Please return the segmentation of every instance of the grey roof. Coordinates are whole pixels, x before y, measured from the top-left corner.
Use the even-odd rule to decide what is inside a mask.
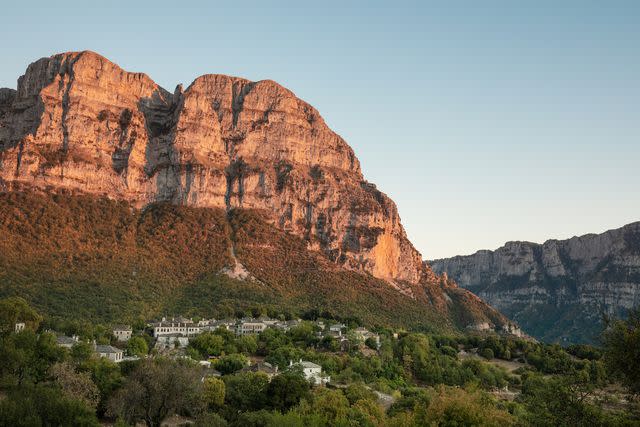
[[[182,328],[186,327],[191,328],[200,327],[198,324],[190,321],[162,321],[153,324],[154,327],[178,327]]]
[[[122,352],[122,350],[117,348],[110,345],[97,345],[96,348],[96,352],[99,353],[118,353]]]
[[[66,336],[62,335],[64,336],[58,336],[56,339],[58,344],[70,344],[72,345],[77,343],[78,342],[76,338]]]
[[[277,373],[277,368],[274,367],[274,366],[267,362],[262,362],[264,363],[257,363],[253,365],[245,367],[241,369],[241,372],[257,372],[261,371],[262,372],[274,374]]]
[[[312,368],[321,369],[321,366],[309,361],[303,361],[298,363],[304,368]]]

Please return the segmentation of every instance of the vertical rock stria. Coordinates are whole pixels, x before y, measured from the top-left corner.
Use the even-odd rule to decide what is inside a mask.
[[[338,265],[370,273],[394,284],[416,284],[432,274],[406,236],[394,202],[364,179],[358,161],[348,144],[329,128],[314,108],[277,83],[268,80],[256,82],[222,75],[206,75],[198,78],[185,90],[179,85],[172,94],[160,87],[144,74],[128,72],[94,52],[73,52],[41,59],[30,65],[18,82],[18,90],[0,89],[0,177],[5,187],[19,182],[42,188],[53,187],[74,190],[126,200],[139,206],[158,201],[205,207],[260,209],[278,227],[305,238],[310,248],[322,251]]]
[[[462,286],[478,294],[485,300],[521,324],[528,333],[548,341],[576,342],[595,341],[602,328],[601,322],[603,314],[610,316],[622,316],[629,310],[640,305],[640,221],[600,234],[590,234],[565,240],[550,240],[540,244],[525,242],[509,242],[495,251],[479,251],[472,255],[429,261],[435,272],[446,274]]]

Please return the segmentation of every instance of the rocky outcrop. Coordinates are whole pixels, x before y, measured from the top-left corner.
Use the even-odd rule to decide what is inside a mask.
[[[626,311],[640,305],[640,221],[615,230],[611,230],[601,234],[591,234],[566,240],[550,240],[542,244],[523,242],[510,242],[495,251],[483,250],[469,256],[460,256],[428,262],[436,273],[445,273],[460,285],[474,292],[492,305],[518,322],[526,332],[547,340],[576,341],[593,341],[601,328],[600,321],[603,315],[614,316],[624,315]]]
[[[427,272],[420,255],[406,237],[395,204],[372,184],[365,181],[353,151],[342,138],[329,129],[318,112],[287,89],[272,81],[255,82],[222,75],[206,75],[196,79],[185,91],[180,85],[172,93],[160,87],[144,74],[128,72],[94,52],[73,52],[41,59],[30,65],[18,82],[17,91],[2,89],[0,93],[0,178],[6,187],[18,183],[44,188],[51,187],[74,190],[126,200],[140,207],[156,200],[203,207],[246,208],[263,210],[274,224],[306,239],[310,248],[323,251],[337,264],[395,282],[418,283]]]

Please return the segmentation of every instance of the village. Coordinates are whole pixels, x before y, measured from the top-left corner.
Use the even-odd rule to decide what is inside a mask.
[[[27,378],[58,387],[67,394],[88,403],[102,421],[119,425],[135,425],[139,411],[150,407],[148,396],[158,400],[170,395],[178,399],[173,409],[159,412],[154,425],[282,425],[280,417],[309,420],[318,414],[330,420],[321,425],[336,425],[332,417],[336,406],[345,415],[400,421],[419,405],[430,405],[432,399],[457,402],[463,400],[473,406],[470,413],[475,414],[491,401],[491,415],[510,420],[519,408],[533,408],[539,398],[530,387],[541,385],[554,393],[565,372],[574,372],[582,378],[586,375],[601,387],[587,390],[588,405],[608,404],[599,417],[616,417],[633,407],[633,399],[620,384],[608,383],[600,349],[585,346],[566,349],[516,337],[485,334],[442,335],[382,327],[366,328],[355,318],[323,318],[311,313],[302,314],[303,319],[275,312],[262,317],[259,307],[252,311],[253,317],[214,319],[163,317],[149,321],[137,320],[129,324],[108,325],[86,321],[60,321],[44,319],[19,300],[10,300],[19,310],[2,325],[0,335],[6,344],[0,371],[6,384],[17,384]],[[57,394],[42,398],[48,401],[58,398]]]
[[[223,374],[215,369],[212,363],[219,359],[219,355],[207,355],[203,358],[192,357],[194,353],[188,351],[190,342],[202,334],[208,332],[225,331],[239,337],[250,335],[255,336],[269,329],[274,329],[285,333],[304,324],[312,327],[318,342],[330,341],[335,352],[346,352],[357,350],[365,354],[375,354],[380,348],[380,335],[360,326],[351,328],[342,323],[327,322],[320,320],[310,322],[299,319],[283,320],[263,316],[257,318],[225,319],[205,319],[195,320],[191,318],[176,317],[168,318],[163,316],[160,320],[148,322],[143,330],[134,331],[130,325],[114,325],[111,330],[112,338],[110,344],[96,344],[95,340],[88,343],[96,356],[108,359],[115,363],[138,360],[142,357],[162,356],[177,359],[194,359],[203,369],[203,376],[222,376]],[[299,359],[289,361],[288,369],[298,369],[312,385],[325,385],[331,381],[330,376],[324,375],[321,366],[310,361]],[[278,374],[279,366],[264,361],[262,357],[252,356],[246,359],[246,365],[241,368],[239,372],[262,372],[270,378]],[[133,337],[142,337],[151,344],[147,355],[132,351],[127,344]],[[56,334],[57,345],[70,350],[83,340],[77,335],[70,336]],[[16,323],[14,331],[18,332],[25,328],[24,323]]]

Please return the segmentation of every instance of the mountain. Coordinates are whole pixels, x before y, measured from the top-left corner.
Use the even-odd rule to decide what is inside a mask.
[[[137,206],[163,201],[201,207],[262,209],[280,228],[308,237],[312,247],[322,250],[340,264],[371,273],[376,277],[417,283],[423,273],[419,254],[407,239],[394,203],[363,178],[358,161],[347,143],[328,128],[316,110],[273,81],[253,81],[221,75],[207,75],[197,78],[185,91],[179,85],[172,94],[160,87],[144,74],[127,72],[92,51],[57,55],[34,62],[19,80],[17,92],[3,91],[3,125],[0,135],[2,154],[0,177],[5,181],[80,190],[126,200]]]
[[[511,322],[470,293],[433,273],[407,238],[394,203],[363,176],[352,148],[326,125],[318,111],[272,80],[254,82],[221,74],[198,77],[185,91],[180,84],[171,94],[144,74],[128,72],[96,53],[87,51],[60,54],[33,62],[18,82],[17,90],[0,89],[0,189],[13,208],[3,212],[4,247],[2,260],[5,293],[24,293],[59,315],[64,301],[92,287],[106,299],[90,313],[106,309],[109,298],[133,298],[150,312],[148,293],[156,294],[155,312],[170,307],[177,293],[194,286],[235,287],[246,285],[276,305],[300,296],[300,307],[307,308],[372,298],[371,308],[389,314],[389,307],[404,311],[415,310],[425,325],[436,318],[451,326],[518,330]],[[38,289],[46,289],[49,296],[56,285],[61,288],[57,307],[41,297]],[[195,297],[183,301],[183,307],[199,305]],[[240,291],[234,301],[243,300]],[[237,223],[238,216],[249,220]]]
[[[434,271],[448,276],[518,322],[526,332],[546,341],[573,342],[594,342],[602,328],[602,316],[623,316],[629,309],[640,305],[640,221],[600,234],[590,234],[565,240],[549,240],[542,244],[526,242],[509,242],[495,251],[481,250],[472,255],[429,261]]]

